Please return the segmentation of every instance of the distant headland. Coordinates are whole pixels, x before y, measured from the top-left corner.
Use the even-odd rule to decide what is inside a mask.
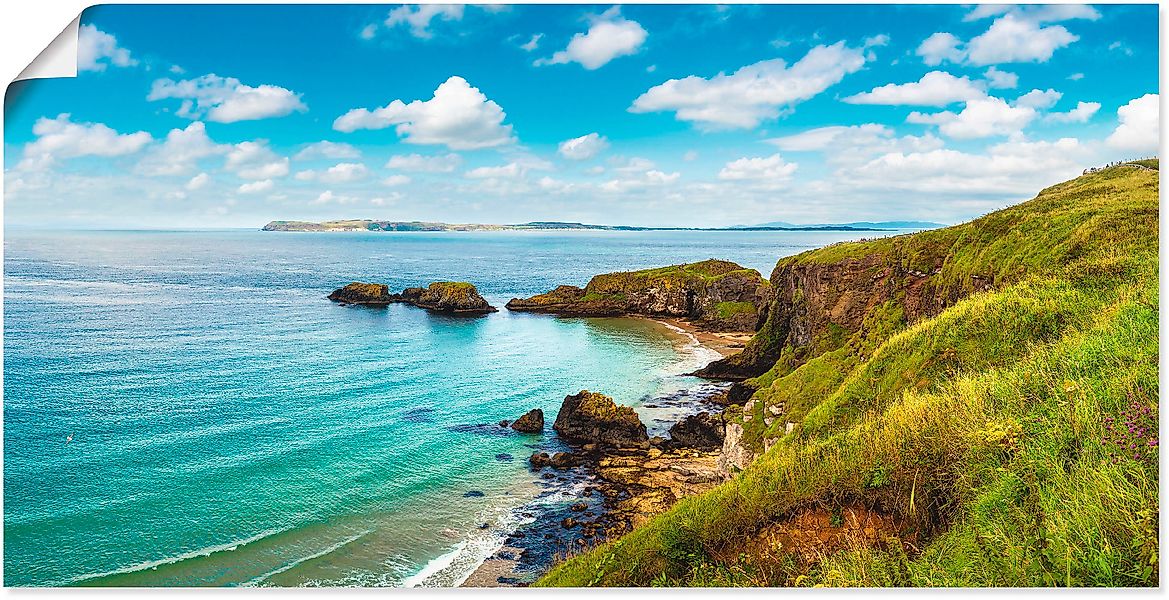
[[[263,227],[263,231],[324,232],[383,231],[493,231],[544,230],[651,231],[888,231],[900,229],[924,229],[944,227],[940,224],[925,222],[865,222],[834,224],[796,225],[785,223],[770,223],[758,225],[738,225],[730,227],[649,227],[618,225],[598,225],[575,222],[536,221],[519,224],[451,224],[439,222],[362,220],[334,220],[319,222],[297,221],[271,221]]]

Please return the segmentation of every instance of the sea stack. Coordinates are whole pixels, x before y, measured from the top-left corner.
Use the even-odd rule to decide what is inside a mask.
[[[431,282],[427,288],[414,287],[405,289],[402,293],[402,300],[422,308],[438,312],[474,314],[496,312],[497,309],[489,305],[479,293],[473,284],[465,282]]]
[[[541,409],[533,409],[517,419],[511,424],[511,428],[522,433],[539,433],[543,431],[544,427],[544,416]]]

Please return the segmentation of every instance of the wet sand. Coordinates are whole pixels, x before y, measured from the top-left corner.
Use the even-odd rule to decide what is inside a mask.
[[[700,329],[690,322],[681,318],[653,318],[652,320],[685,333],[697,340],[699,344],[722,355],[724,358],[741,352],[753,334],[741,332],[713,332]]]

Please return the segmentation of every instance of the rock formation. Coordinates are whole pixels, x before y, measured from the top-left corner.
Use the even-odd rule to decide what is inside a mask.
[[[731,262],[712,259],[700,262],[639,271],[604,274],[593,277],[585,288],[563,285],[549,292],[524,299],[514,298],[505,305],[510,310],[558,314],[567,316],[590,317],[633,315],[687,318],[708,330],[753,332],[761,319],[760,307],[765,307],[770,298],[769,284],[755,271]]]
[[[556,418],[553,428],[564,441],[574,444],[596,444],[600,446],[624,448],[649,446],[646,428],[632,408],[618,405],[610,397],[583,389],[579,394],[566,396]]]
[[[358,282],[353,282],[336,290],[329,295],[329,299],[340,303],[349,304],[384,305],[397,301],[394,295],[389,294],[388,286],[381,284],[377,284]]]
[[[725,431],[724,423],[719,415],[705,412],[689,416],[674,425],[669,429],[670,439],[670,445],[676,447],[686,447],[710,450],[723,447]]]
[[[544,427],[544,416],[541,409],[534,409],[515,420],[510,426],[515,430],[524,433],[539,433],[543,431]]]
[[[498,310],[490,305],[479,294],[474,285],[464,282],[433,282],[426,288],[415,287],[407,288],[400,294],[390,294],[387,285],[353,282],[331,293],[328,299],[345,304],[385,305],[398,302],[408,303],[432,311],[449,313],[478,314],[495,312]]]

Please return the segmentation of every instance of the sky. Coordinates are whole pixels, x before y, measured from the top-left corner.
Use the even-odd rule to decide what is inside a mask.
[[[1087,167],[1156,154],[1159,143],[1157,5],[630,5],[212,5],[99,6],[82,13],[77,77],[14,82],[5,94],[4,217],[9,225],[67,227],[258,227],[271,220],[383,219],[479,223],[517,223],[539,220],[654,226],[724,226],[779,221],[808,223],[917,219],[954,224],[1033,197],[1043,187],[1074,177]]]

